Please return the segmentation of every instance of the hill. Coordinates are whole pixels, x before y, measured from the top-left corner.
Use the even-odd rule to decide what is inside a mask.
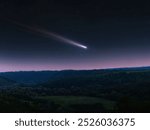
[[[28,71],[10,72],[1,72],[0,75],[1,76],[11,80],[15,81],[19,83],[28,84],[36,84],[48,82],[48,81],[53,80],[64,78],[75,77],[73,78],[84,77],[93,76],[104,75],[112,73],[121,72],[136,72],[149,71],[150,69],[150,67],[134,67],[132,68],[115,68],[109,69],[91,70],[71,70],[53,71]]]
[[[0,92],[0,112],[150,112],[150,67],[143,67],[141,68],[123,68],[99,70],[75,70],[57,71],[21,72],[17,72],[1,73],[5,78],[1,76],[0,79],[0,83],[1,87]],[[19,82],[24,84],[15,84]],[[12,85],[14,87],[8,87]],[[7,89],[1,89],[5,87]],[[15,81],[11,80],[14,79]]]
[[[15,86],[17,83],[14,81],[0,76],[0,88],[6,88]]]
[[[54,75],[56,75],[54,74],[58,72],[54,71],[36,71],[38,72],[34,71],[22,71],[18,72],[6,72],[0,73],[0,76],[2,76],[9,79],[13,80],[20,83],[27,84],[34,84],[43,83],[47,81]]]

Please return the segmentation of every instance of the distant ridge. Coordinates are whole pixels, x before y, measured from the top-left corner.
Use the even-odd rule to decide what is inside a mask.
[[[3,88],[12,86],[16,84],[16,82],[7,78],[0,76],[0,88],[3,87]]]
[[[142,70],[146,69],[150,69],[150,66],[140,66],[136,67],[122,67],[114,68],[112,67],[108,68],[94,69],[80,69],[82,70],[78,69],[71,69],[57,70],[24,70],[12,71],[0,72],[0,75],[4,73],[13,73],[28,72],[54,72],[69,71],[85,71],[100,70],[126,70],[131,69],[136,70],[134,69],[138,70],[142,69]]]
[[[60,78],[64,77],[75,76],[77,77],[79,75],[81,76],[87,74],[87,75],[91,75],[102,74],[104,72],[110,73],[114,71],[145,71],[150,70],[150,68],[149,66],[145,66],[143,67],[133,67],[119,68],[115,68],[101,69],[85,70],[59,70],[53,71],[55,70],[33,71],[26,71],[10,72],[0,72],[0,76],[4,77],[5,78],[10,80],[11,81],[15,81],[19,83],[28,84],[37,84],[46,82],[52,79]]]

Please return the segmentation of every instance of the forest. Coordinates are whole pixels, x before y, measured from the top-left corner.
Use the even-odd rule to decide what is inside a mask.
[[[0,113],[10,112],[14,113],[18,112],[23,113],[29,113],[33,112],[48,113],[46,112],[55,113],[72,112],[77,113],[81,112],[86,113],[105,112],[107,113],[112,112],[116,113],[119,112],[123,113],[130,112],[143,112],[150,112],[150,67],[141,67],[139,68],[123,68],[113,69],[91,70],[75,70],[53,71],[40,71],[12,72],[0,73]]]

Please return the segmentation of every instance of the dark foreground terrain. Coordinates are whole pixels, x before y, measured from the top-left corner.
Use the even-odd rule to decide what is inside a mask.
[[[0,73],[0,112],[59,112],[121,112],[150,112],[150,67],[143,67],[141,68],[134,68],[114,69],[100,70],[78,71],[69,70],[67,71],[52,71],[30,72],[18,72]]]

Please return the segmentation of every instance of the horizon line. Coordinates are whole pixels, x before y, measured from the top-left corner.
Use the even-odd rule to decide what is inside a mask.
[[[14,70],[10,71],[12,70],[8,71],[0,71],[0,73],[6,73],[13,72],[11,73],[16,72],[40,72],[44,71],[42,72],[47,71],[86,71],[90,70],[88,71],[92,70],[90,71],[95,70],[104,70],[119,69],[125,69],[140,68],[146,68],[150,67],[150,66],[130,66],[126,67],[115,67],[101,68],[97,68],[93,69],[95,68],[91,69],[53,69],[55,70],[51,69],[52,70],[48,69],[50,70],[47,69],[43,70],[45,69],[41,70],[43,69],[39,70]]]

